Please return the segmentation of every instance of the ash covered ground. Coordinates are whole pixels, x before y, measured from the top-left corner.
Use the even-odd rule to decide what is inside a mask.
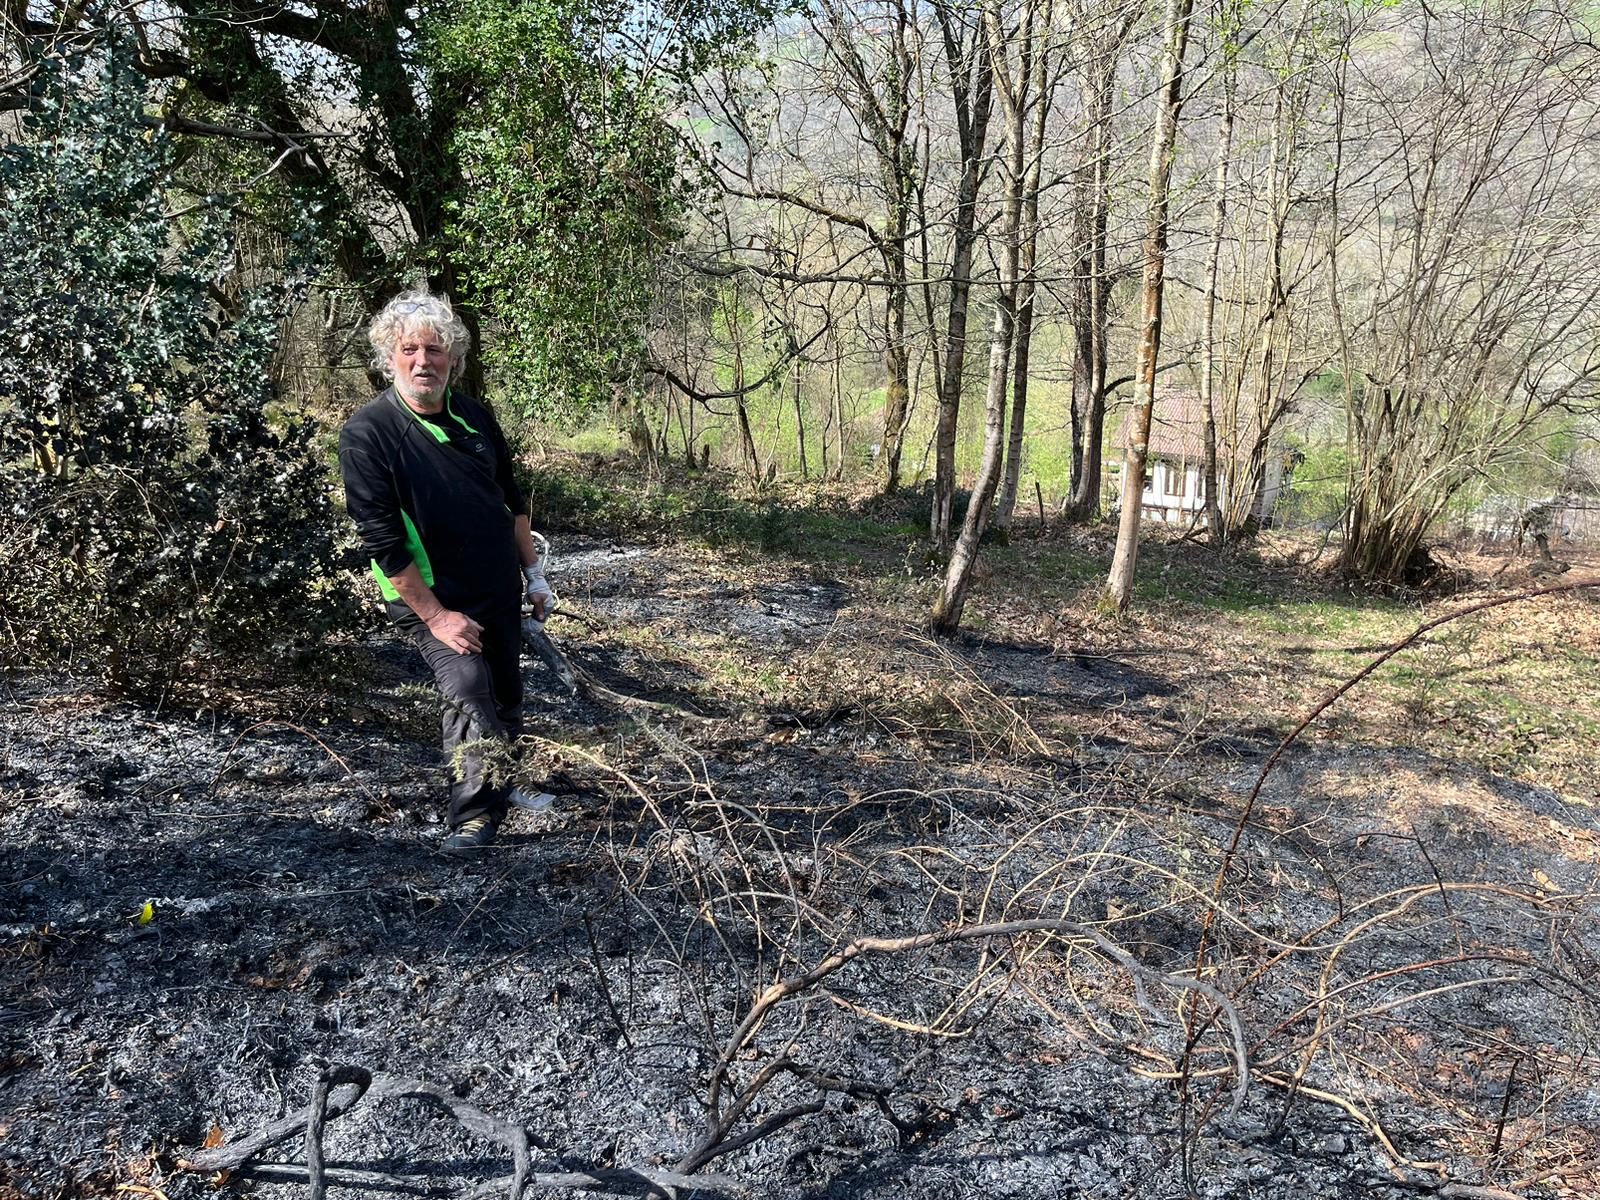
[[[265,718],[224,707],[159,713],[106,702],[71,680],[12,680],[0,706],[0,1035],[0,1196],[303,1196],[306,1186],[253,1171],[185,1172],[178,1162],[303,1110],[328,1063],[425,1081],[532,1134],[540,1173],[676,1168],[707,1138],[709,1102],[730,1122],[705,1170],[732,1182],[677,1193],[778,1197],[1353,1197],[1590,1195],[1600,1090],[1594,1081],[1596,826],[1593,808],[1418,753],[1296,746],[1269,780],[1232,856],[1223,854],[1274,737],[1261,730],[1197,730],[1162,664],[976,639],[933,646],[838,579],[715,576],[666,552],[573,541],[557,580],[582,615],[551,627],[602,690],[568,699],[533,665],[525,776],[563,794],[555,814],[516,813],[494,848],[465,860],[440,855],[443,766],[410,653],[378,638],[367,649],[372,687],[362,702]],[[463,1195],[513,1172],[506,1146],[417,1099],[368,1099],[328,1123],[325,1144],[334,1193]],[[780,1003],[728,1050],[749,1007],[774,980],[800,977],[850,942],[1043,918],[1062,929],[865,953]],[[785,669],[816,677],[809,704],[741,685]],[[1184,985],[1201,953],[1224,1007]],[[904,682],[905,704],[858,684],[860,671]],[[254,1161],[304,1162],[297,1136]],[[733,649],[713,662],[683,630]],[[1241,1050],[1252,1074],[1236,1110]]]

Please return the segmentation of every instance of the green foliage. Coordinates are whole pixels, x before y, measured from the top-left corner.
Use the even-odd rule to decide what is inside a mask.
[[[771,11],[765,4],[707,4],[667,21],[652,20],[650,5],[582,0],[453,0],[433,11],[425,29],[423,64],[432,95],[470,98],[455,112],[450,146],[461,188],[445,204],[450,219],[442,246],[468,298],[486,318],[486,347],[499,392],[522,411],[573,422],[609,398],[613,382],[631,375],[642,354],[656,256],[676,239],[687,196],[678,165],[677,137],[665,116],[675,103],[672,78],[697,66],[711,49],[736,38]]]
[[[1347,503],[1350,456],[1344,444],[1307,444],[1302,448],[1305,458],[1294,470],[1274,512],[1275,520],[1288,527],[1312,527],[1328,529],[1338,525]]]
[[[255,293],[224,313],[212,298],[225,288],[234,255],[219,223],[209,223],[185,243],[165,211],[164,189],[174,157],[166,135],[142,127],[145,96],[141,80],[115,48],[97,78],[86,78],[80,63],[50,62],[43,102],[27,119],[23,140],[0,151],[0,312],[0,355],[8,365],[0,381],[0,602],[7,639],[24,660],[95,662],[113,687],[158,696],[208,661],[293,655],[345,617],[336,595],[325,594],[335,561],[328,479],[314,448],[310,422],[273,413],[269,369],[288,295]]]
[[[786,495],[744,500],[727,494],[725,478],[671,475],[658,485],[642,485],[637,471],[621,463],[609,469],[591,463],[582,470],[545,469],[519,481],[528,495],[534,526],[549,531],[579,530],[632,539],[691,539],[713,547],[802,556],[809,561],[856,560],[862,547],[897,552],[922,529],[897,513],[882,517],[853,511],[846,501],[801,489]]]
[[[628,445],[628,437],[610,421],[595,421],[577,430],[561,440],[563,448],[573,453],[606,456],[614,455]]]

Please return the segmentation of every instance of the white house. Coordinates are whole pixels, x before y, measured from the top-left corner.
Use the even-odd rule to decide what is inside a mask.
[[[1204,410],[1197,391],[1178,388],[1158,388],[1150,432],[1142,504],[1142,518],[1166,523],[1204,526],[1206,520],[1204,478]],[[1269,454],[1261,494],[1256,498],[1255,515],[1264,520],[1272,511],[1285,484],[1285,466],[1282,454]],[[1218,487],[1226,498],[1231,465],[1226,445],[1218,445]],[[1247,455],[1254,435],[1241,428],[1240,455]],[[1108,464],[1114,487],[1119,480],[1122,462],[1118,459]],[[1124,421],[1124,438],[1130,430],[1131,421]]]

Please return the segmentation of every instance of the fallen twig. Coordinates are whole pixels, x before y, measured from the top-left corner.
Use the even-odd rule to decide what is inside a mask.
[[[725,1176],[707,1174],[690,1176],[648,1167],[586,1171],[532,1172],[525,1183],[529,1187],[576,1191],[637,1192],[647,1194],[669,1188],[691,1190],[701,1194],[720,1193],[736,1195],[748,1195],[748,1188]],[[439,1194],[439,1180],[432,1176],[400,1175],[334,1164],[324,1167],[324,1177],[329,1184],[365,1191],[389,1191],[431,1195]],[[301,1164],[282,1162],[251,1162],[239,1172],[261,1181],[304,1182],[307,1178],[307,1168]],[[504,1191],[514,1183],[515,1176],[506,1176],[488,1181],[464,1195],[463,1200],[481,1200]]]
[[[776,981],[761,993],[725,1043],[711,1077],[707,1105],[710,1116],[707,1136],[679,1165],[680,1170],[693,1161],[709,1161],[704,1156],[716,1146],[719,1135],[725,1136],[736,1116],[772,1069],[770,1065],[741,1095],[727,1118],[721,1113],[721,1098],[730,1067],[765,1019],[785,999],[806,991],[863,955],[899,953],[955,943],[1030,933],[1048,933],[1091,942],[1139,981],[1147,980],[1175,988],[1194,991],[1210,999],[1229,1024],[1236,1077],[1229,1117],[1236,1117],[1249,1088],[1250,1068],[1242,1023],[1232,1003],[1214,986],[1186,976],[1174,976],[1146,966],[1102,934],[1081,923],[1063,918],[1035,918],[957,927],[902,938],[860,937],[801,974]]]
[[[701,1176],[640,1166],[588,1171],[537,1172],[533,1168],[530,1146],[538,1141],[522,1125],[490,1114],[436,1085],[418,1079],[370,1072],[358,1067],[341,1065],[325,1069],[319,1078],[310,1105],[260,1131],[177,1160],[180,1170],[208,1173],[223,1170],[265,1178],[307,1180],[312,1197],[320,1199],[329,1183],[355,1187],[437,1192],[437,1185],[431,1180],[324,1164],[321,1144],[324,1122],[347,1112],[364,1097],[421,1099],[442,1108],[466,1129],[504,1145],[513,1156],[514,1174],[486,1183],[468,1194],[474,1198],[507,1192],[511,1200],[519,1200],[527,1186],[564,1190],[619,1191],[657,1195],[670,1188],[694,1188],[702,1191],[743,1192],[738,1182],[719,1176]],[[252,1162],[261,1152],[303,1132],[306,1138],[307,1165]]]
[[[203,1172],[234,1170],[263,1151],[307,1130],[311,1119],[311,1105],[270,1124],[262,1130],[217,1147],[197,1151],[191,1156],[178,1159],[178,1166],[185,1170]],[[359,1068],[348,1068],[353,1074],[351,1081],[331,1087],[325,1105],[325,1116],[336,1117],[348,1111],[365,1095],[372,1083],[372,1076]]]
[[[435,1195],[438,1191],[438,1181],[432,1177],[396,1175],[367,1169],[327,1165],[322,1168],[322,1176],[327,1183],[368,1192],[377,1191],[409,1192],[421,1195]],[[266,1181],[303,1182],[308,1179],[308,1167],[297,1163],[281,1162],[251,1162],[242,1171],[254,1179]]]
[[[1507,596],[1494,597],[1465,606],[1423,623],[1410,633],[1391,644],[1358,672],[1329,691],[1280,742],[1263,765],[1235,822],[1229,842],[1222,855],[1212,888],[1212,899],[1218,903],[1210,907],[1203,918],[1195,960],[1194,975],[1198,978],[1205,974],[1213,923],[1231,869],[1267,778],[1290,745],[1324,712],[1386,662],[1428,632],[1468,615],[1541,596],[1600,587],[1600,577],[1587,578],[1523,591]],[[1186,1055],[1183,1066],[1185,1083],[1191,1065]]]
[[[330,1092],[335,1083],[370,1085],[370,1077],[364,1072],[357,1073],[350,1067],[330,1067],[322,1071],[315,1085],[307,1123],[305,1150],[310,1200],[325,1200],[326,1184],[323,1157],[323,1136]]]

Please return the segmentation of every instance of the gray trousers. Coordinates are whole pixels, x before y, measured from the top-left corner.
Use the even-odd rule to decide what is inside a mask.
[[[392,602],[387,607],[392,620],[418,647],[445,701],[442,719],[442,748],[449,759],[461,744],[486,738],[512,739],[521,733],[522,680],[520,658],[521,618],[515,603],[499,613],[471,614],[482,626],[482,653],[460,654],[441,643],[406,605]],[[511,783],[491,786],[481,755],[467,753],[451,773],[449,822],[452,829],[481,814],[500,820],[507,811]]]

